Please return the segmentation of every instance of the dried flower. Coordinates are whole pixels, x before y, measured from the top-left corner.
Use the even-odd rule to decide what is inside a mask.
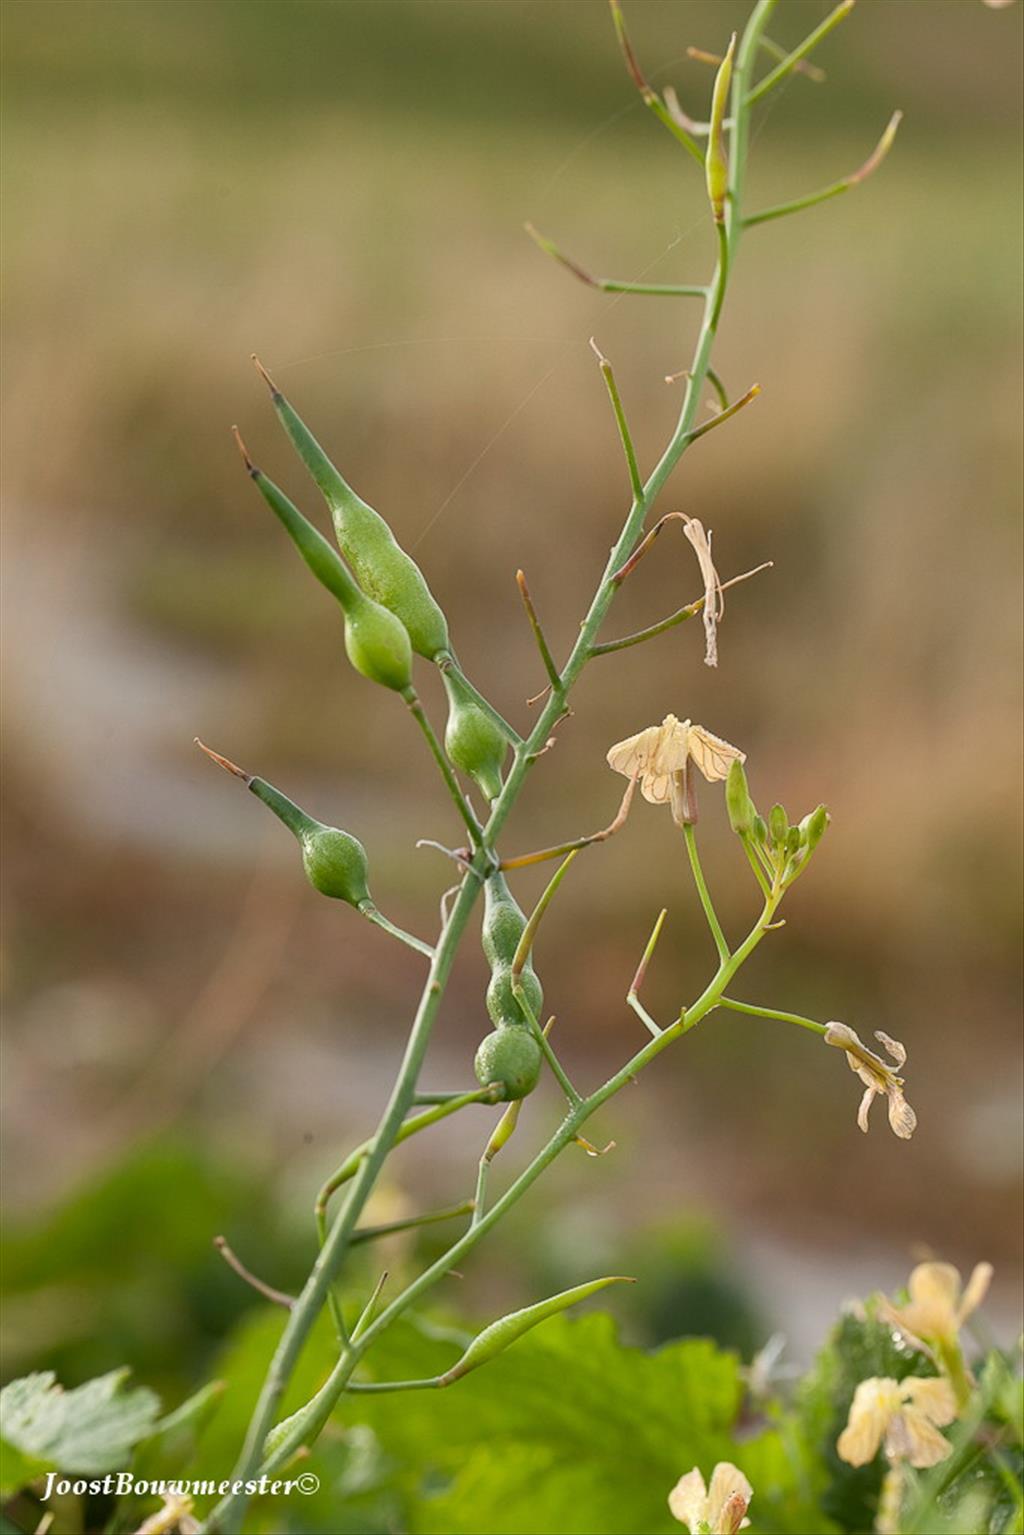
[[[907,1461],[915,1468],[926,1468],[939,1463],[952,1453],[952,1445],[939,1431],[940,1427],[952,1423],[957,1415],[956,1401],[950,1383],[942,1378],[909,1377],[899,1382],[893,1379],[873,1377],[861,1382],[855,1390],[846,1427],[840,1435],[836,1446],[838,1455],[850,1465],[861,1466],[871,1462],[882,1446],[889,1461]]]
[[[643,797],[651,803],[660,804],[670,801],[672,774],[683,771],[691,758],[708,782],[725,780],[731,761],[746,761],[744,753],[702,727],[668,714],[660,726],[652,726],[613,746],[606,756],[611,768],[629,778],[639,777]]]
[[[964,1290],[959,1271],[952,1265],[940,1262],[925,1262],[914,1268],[908,1282],[909,1302],[900,1308],[887,1303],[883,1307],[884,1316],[915,1342],[921,1340],[930,1345],[955,1345],[960,1330],[966,1320],[981,1304],[988,1290],[993,1271],[991,1263],[980,1263],[976,1265]]]
[[[669,1495],[668,1501],[671,1514],[694,1535],[706,1530],[712,1535],[732,1535],[750,1522],[745,1515],[753,1494],[751,1484],[736,1466],[728,1462],[718,1462],[713,1471],[708,1488],[699,1469],[695,1467],[681,1478]]]
[[[868,1129],[868,1113],[875,1095],[884,1095],[888,1100],[889,1122],[894,1133],[901,1139],[909,1139],[916,1127],[916,1115],[903,1096],[903,1079],[883,1060],[863,1044],[853,1029],[839,1022],[829,1022],[823,1037],[826,1043],[844,1049],[850,1067],[860,1078],[866,1089],[858,1111],[857,1122],[864,1134]],[[907,1052],[902,1044],[880,1031],[875,1031],[875,1037],[880,1041],[899,1068],[905,1063]]]
[[[684,515],[683,530],[696,555],[704,585],[703,621],[706,641],[705,664],[711,667],[717,666],[717,624],[724,615],[725,603],[722,585],[713,561],[711,546],[711,529],[706,531],[699,519]]]

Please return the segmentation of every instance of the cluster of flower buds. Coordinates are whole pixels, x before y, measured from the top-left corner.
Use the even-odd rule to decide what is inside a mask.
[[[726,783],[726,805],[732,828],[780,889],[785,889],[802,873],[830,822],[829,811],[821,804],[795,825],[790,824],[784,807],[776,802],[766,819],[759,814],[750,794],[743,763],[735,759],[730,765]]]

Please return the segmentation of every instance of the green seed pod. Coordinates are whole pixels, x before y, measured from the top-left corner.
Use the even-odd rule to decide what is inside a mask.
[[[502,784],[501,771],[510,743],[495,722],[481,709],[466,690],[459,674],[447,666],[441,671],[449,702],[449,713],[445,735],[445,752],[453,765],[472,779],[490,802],[500,794]]]
[[[762,816],[756,815],[754,819],[753,828],[753,834],[758,843],[763,846],[767,845],[768,839],[768,828],[767,824]]]
[[[339,547],[351,566],[362,590],[401,620],[416,651],[430,660],[448,652],[450,644],[446,618],[430,591],[419,567],[397,542],[387,522],[351,489],[297,413],[257,362],[270,389],[274,407],[292,443],[331,510]]]
[[[497,964],[493,969],[486,993],[486,1005],[488,1013],[495,1027],[510,1026],[521,1026],[526,1023],[521,1006],[513,991],[511,967]],[[520,985],[534,1018],[539,1020],[541,1010],[543,1006],[543,988],[532,966],[526,965],[520,975]]]
[[[512,895],[503,873],[495,870],[486,881],[484,891],[484,913],[481,934],[481,943],[485,956],[492,967],[502,964],[511,967],[518,944],[526,925],[526,917]]]
[[[756,814],[756,809],[751,799],[743,764],[738,760],[733,760],[729,769],[726,782],[726,805],[731,827],[738,835],[745,836],[752,831]]]
[[[611,1284],[636,1281],[626,1276],[609,1276],[581,1284],[538,1303],[510,1314],[494,1322],[474,1338],[456,1364],[439,1378],[438,1385],[446,1386],[487,1362],[505,1350],[527,1332],[546,1319],[578,1303]]]
[[[250,461],[238,440],[248,470],[264,499],[282,523],[305,562],[321,582],[338,600],[344,613],[346,651],[354,667],[369,679],[400,692],[412,685],[412,652],[409,635],[393,612],[361,591],[334,550],[284,493]]]
[[[474,1063],[475,1074],[483,1087],[497,1082],[502,1085],[504,1100],[518,1100],[528,1095],[536,1087],[542,1063],[542,1052],[534,1036],[524,1026],[501,1027],[484,1037],[478,1049]]]
[[[772,841],[779,846],[784,844],[789,827],[788,819],[784,807],[777,803],[769,811],[768,826]]]
[[[315,820],[263,778],[244,776],[251,792],[270,808],[295,836],[300,845],[305,872],[311,884],[324,895],[344,901],[358,909],[372,903],[367,881],[368,869],[366,853],[361,843],[347,832]]]

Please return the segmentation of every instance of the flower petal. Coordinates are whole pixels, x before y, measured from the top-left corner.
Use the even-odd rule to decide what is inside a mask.
[[[704,1480],[699,1468],[694,1467],[691,1471],[682,1476],[668,1496],[669,1509],[675,1519],[686,1525],[691,1535],[695,1535],[698,1523],[705,1519],[707,1507],[707,1491]]]
[[[900,1384],[901,1395],[911,1404],[914,1410],[927,1416],[934,1425],[945,1426],[954,1421],[958,1415],[955,1394],[949,1381],[944,1377],[925,1378],[917,1377],[907,1377]]]
[[[986,1295],[993,1275],[993,1266],[989,1263],[983,1262],[976,1265],[965,1289],[957,1313],[957,1321],[959,1326],[980,1306]]]
[[[887,1378],[870,1378],[857,1385],[851,1405],[847,1425],[838,1438],[836,1448],[839,1457],[854,1467],[864,1465],[874,1459],[884,1434],[899,1404],[897,1382]]]
[[[898,1138],[909,1140],[917,1126],[917,1116],[904,1097],[902,1091],[894,1085],[888,1092],[888,1113],[890,1126]]]
[[[927,1339],[955,1335],[956,1329],[956,1315],[961,1293],[961,1280],[959,1272],[953,1265],[939,1262],[926,1262],[916,1266],[907,1280],[911,1303],[902,1311],[911,1329]]]
[[[739,1512],[741,1519],[753,1495],[753,1488],[744,1474],[731,1462],[720,1462],[715,1467],[711,1477],[707,1499],[706,1521],[717,1531],[722,1525],[722,1514],[727,1502],[738,1496],[742,1499],[743,1505]],[[738,1517],[735,1522],[724,1527],[731,1533],[740,1527]]]
[[[883,1046],[895,1062],[897,1069],[905,1064],[907,1057],[907,1051],[903,1044],[881,1031],[875,1030],[875,1037]]]
[[[890,1457],[908,1460],[913,1467],[922,1469],[938,1464],[952,1454],[953,1446],[929,1420],[925,1413],[908,1406],[891,1420],[885,1439],[886,1452]]]
[[[858,1109],[857,1120],[858,1126],[864,1134],[868,1133],[869,1125],[868,1114],[877,1090],[873,1085],[869,1085],[866,1089]]]

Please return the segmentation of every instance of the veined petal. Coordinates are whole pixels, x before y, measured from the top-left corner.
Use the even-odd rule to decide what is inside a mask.
[[[869,1127],[868,1116],[871,1104],[878,1091],[874,1085],[869,1085],[864,1092],[857,1114],[857,1123],[863,1133],[868,1133]]]
[[[961,1300],[957,1313],[957,1322],[960,1326],[982,1303],[987,1293],[993,1274],[993,1266],[989,1263],[983,1262],[975,1265]]]
[[[893,1458],[907,1459],[914,1468],[924,1469],[939,1463],[953,1453],[953,1446],[929,1420],[925,1414],[908,1405],[903,1411],[896,1414],[891,1421],[885,1437],[886,1454]]]
[[[721,1462],[716,1465],[712,1474],[708,1491],[705,1519],[715,1531],[723,1530],[730,1535],[739,1528],[739,1521],[744,1515],[753,1495],[753,1488],[744,1474],[733,1463]],[[724,1523],[722,1517],[726,1504],[738,1498],[743,1502],[733,1523]],[[734,1507],[729,1512],[733,1517],[737,1511]]]
[[[910,1140],[917,1124],[916,1114],[904,1097],[900,1087],[893,1085],[888,1092],[888,1114],[890,1126],[897,1137]]]
[[[682,1476],[668,1496],[669,1509],[675,1519],[686,1525],[691,1535],[695,1535],[698,1523],[706,1519],[708,1497],[705,1482],[699,1468],[694,1467],[691,1471]]]
[[[955,1394],[949,1381],[944,1377],[925,1378],[917,1377],[907,1377],[900,1383],[901,1394],[913,1409],[924,1414],[936,1425],[943,1426],[953,1422],[958,1415]]]
[[[875,1036],[880,1042],[895,1062],[898,1069],[905,1064],[907,1057],[907,1052],[904,1045],[881,1031],[875,1031]]]

